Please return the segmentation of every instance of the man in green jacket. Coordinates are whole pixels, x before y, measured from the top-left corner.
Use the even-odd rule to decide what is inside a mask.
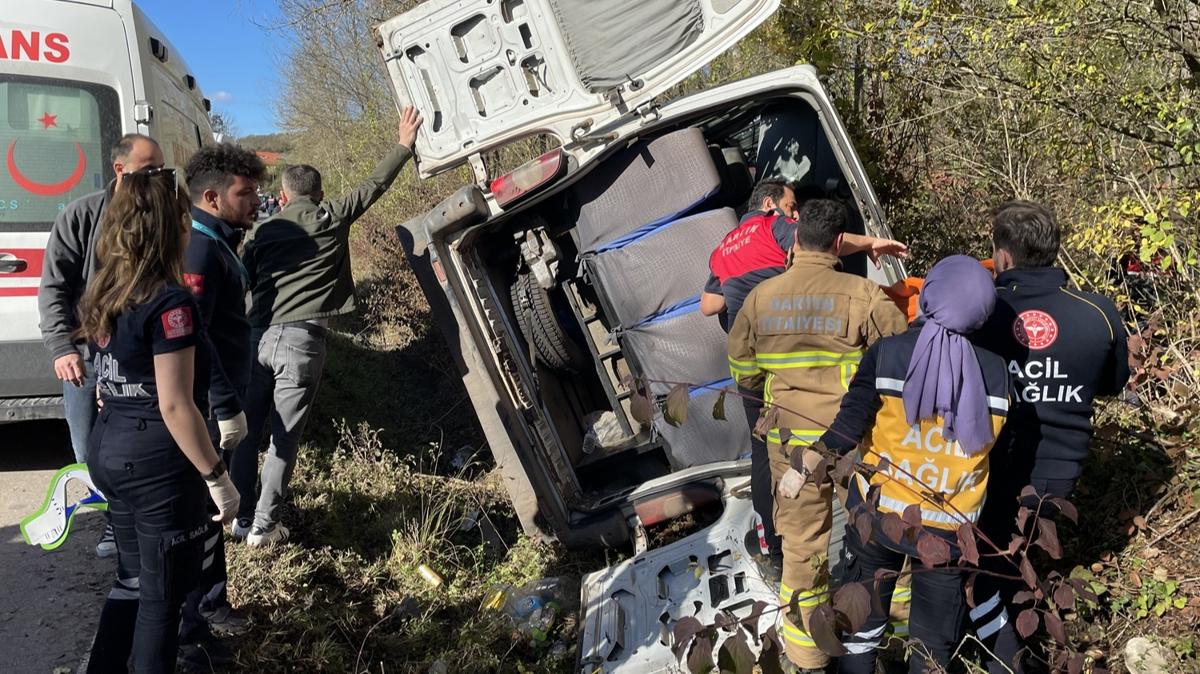
[[[325,359],[325,334],[329,317],[350,313],[356,308],[348,240],[351,225],[389,188],[410,156],[422,119],[414,107],[402,111],[397,145],[392,148],[364,184],[338,200],[325,201],[319,171],[308,165],[291,166],[283,172],[282,210],[258,226],[253,238],[245,246],[244,259],[252,295],[250,318],[255,359],[244,407],[249,434],[234,454],[231,466],[232,478],[243,498],[232,534],[253,546],[266,546],[286,540],[289,531],[278,522],[278,510],[286,495],[305,421],[314,401]],[[271,441],[261,474],[261,490],[256,502],[257,447],[269,420]]]

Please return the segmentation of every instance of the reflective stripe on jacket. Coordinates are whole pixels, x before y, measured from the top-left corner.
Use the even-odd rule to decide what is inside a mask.
[[[748,296],[730,331],[728,350],[731,373],[741,387],[762,392],[764,399],[788,409],[779,409],[779,427],[790,431],[789,444],[811,444],[833,419],[865,348],[880,338],[901,332],[908,326],[903,315],[876,284],[862,277],[835,270],[838,258],[830,254],[804,251],[797,253],[790,270],[757,286]],[[782,440],[776,431],[776,443]]]

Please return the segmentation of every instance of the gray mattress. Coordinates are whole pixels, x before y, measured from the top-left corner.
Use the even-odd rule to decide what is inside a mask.
[[[638,143],[605,160],[572,189],[571,198],[575,212],[576,232],[581,253],[596,252],[608,247],[619,247],[625,237],[643,230],[650,230],[690,212],[721,189],[721,179],[701,132],[698,128],[688,128],[661,136],[650,141]]]
[[[727,337],[716,318],[700,315],[697,301],[672,310],[663,316],[621,332],[620,336],[622,348],[633,355],[642,376],[652,380],[701,384],[728,378]]]
[[[736,216],[730,208],[700,213],[670,222],[623,247],[609,249],[585,259],[590,278],[601,287],[621,326],[631,326],[699,294],[708,278],[708,258],[711,252],[737,224]]]

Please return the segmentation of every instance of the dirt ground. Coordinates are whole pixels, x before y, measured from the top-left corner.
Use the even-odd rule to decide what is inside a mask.
[[[74,672],[90,645],[104,597],[115,572],[115,558],[97,559],[93,550],[103,528],[103,514],[87,509],[77,516],[66,544],[51,553],[26,544],[19,533],[19,521],[40,507],[52,476],[59,468],[73,461],[65,421],[0,424],[0,645],[0,671],[15,674],[42,674]]]

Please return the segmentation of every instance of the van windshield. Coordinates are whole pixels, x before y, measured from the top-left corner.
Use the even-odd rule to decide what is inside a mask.
[[[0,74],[0,152],[4,153],[3,168],[0,172],[0,231],[48,231],[59,212],[72,200],[102,188],[113,177],[107,151],[119,138],[121,127],[116,91],[104,86],[63,80]]]

